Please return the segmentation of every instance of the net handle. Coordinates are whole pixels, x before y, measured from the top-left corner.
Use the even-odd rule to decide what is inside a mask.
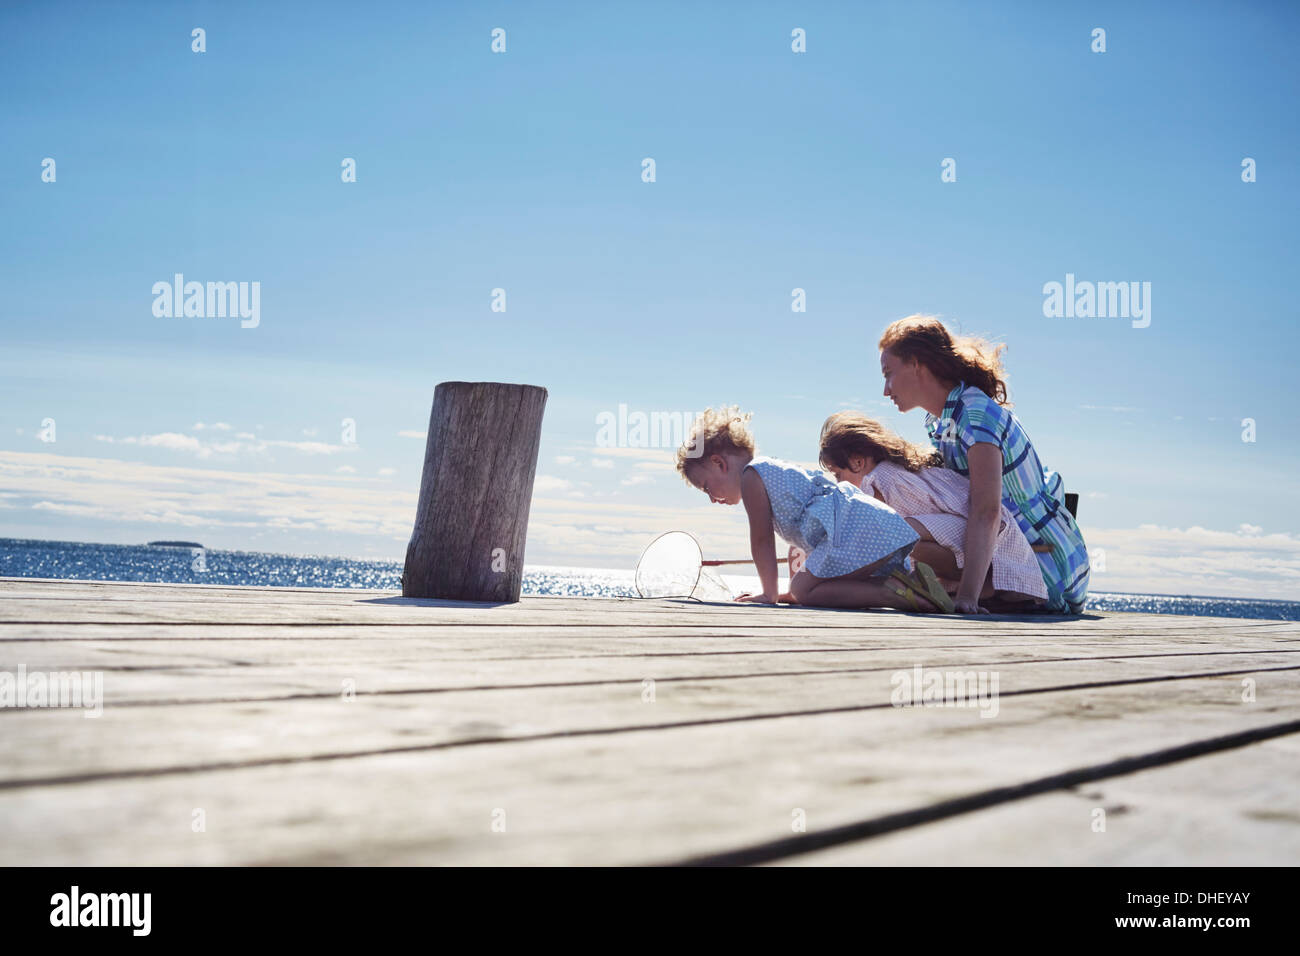
[[[749,559],[719,560],[704,560],[700,563],[706,567],[713,567],[729,565],[750,564],[754,563],[753,558]],[[788,563],[788,558],[777,558],[777,564],[783,564]]]

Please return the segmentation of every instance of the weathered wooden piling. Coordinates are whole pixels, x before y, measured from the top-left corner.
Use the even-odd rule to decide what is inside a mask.
[[[402,596],[516,603],[520,598],[527,526],[547,390],[537,386],[495,383],[443,382],[436,387],[431,414],[416,519],[407,551],[402,581]]]

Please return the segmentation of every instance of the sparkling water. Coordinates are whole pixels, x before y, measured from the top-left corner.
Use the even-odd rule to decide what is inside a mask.
[[[91,580],[215,584],[222,585],[400,590],[401,563],[396,561],[198,549],[174,545],[118,545],[0,538],[0,576]],[[1241,598],[1092,592],[1088,598],[1087,610],[1172,614],[1300,621],[1300,602]],[[578,597],[636,596],[632,571],[546,566],[525,567],[523,594]],[[736,590],[751,586],[750,578],[728,575],[727,579]]]

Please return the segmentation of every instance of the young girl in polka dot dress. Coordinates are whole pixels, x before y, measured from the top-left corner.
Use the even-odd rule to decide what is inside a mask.
[[[762,587],[761,594],[742,595],[740,600],[768,604],[778,601],[778,577],[774,533],[806,553],[805,567],[790,578],[790,600],[803,605],[852,608],[885,607],[911,610],[951,612],[952,602],[929,567],[907,558],[920,536],[890,507],[845,482],[838,483],[826,474],[775,459],[755,456],[755,443],[748,426],[750,416],[733,406],[705,411],[693,424],[691,434],[677,453],[677,469],[692,486],[706,493],[712,502],[730,505],[743,503],[749,519],[751,551]]]

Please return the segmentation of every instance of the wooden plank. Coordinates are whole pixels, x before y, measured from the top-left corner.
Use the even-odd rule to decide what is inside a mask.
[[[559,635],[515,637],[507,642],[460,636],[426,638],[423,634],[392,638],[361,634],[337,639],[300,638],[292,641],[217,638],[178,641],[145,639],[24,641],[0,643],[0,669],[22,663],[30,669],[76,668],[122,670],[235,667],[254,677],[259,667],[326,664],[381,665],[479,663],[486,668],[526,661],[545,667],[576,661],[768,657],[786,668],[796,661],[831,661],[848,666],[862,666],[887,657],[903,661],[962,660],[973,664],[1021,660],[1058,660],[1174,656],[1220,657],[1246,653],[1300,654],[1300,642],[1253,637],[1239,641],[1221,641],[1214,645],[1148,638],[1117,645],[1112,641],[1015,640],[919,643],[913,641],[849,640],[800,644],[787,637],[768,637],[623,634],[601,637]]]
[[[783,673],[673,678],[646,667],[626,679],[551,686],[480,688],[396,694],[367,694],[368,686],[358,682],[356,699],[345,699],[340,683],[357,679],[341,669],[325,684],[300,684],[303,695],[328,691],[328,695],[293,699],[114,707],[112,681],[105,679],[103,716],[89,719],[79,710],[30,709],[5,711],[0,745],[0,788],[27,781],[152,772],[192,772],[189,768],[241,763],[321,759],[364,753],[462,745],[487,738],[502,741],[579,733],[622,733],[648,727],[670,730],[699,721],[755,721],[813,715],[830,710],[854,711],[866,724],[891,707],[894,673],[909,675],[914,661],[903,661],[895,668],[827,671],[802,680]],[[1019,693],[1041,693],[1057,687],[1098,686],[1125,681],[1131,692],[1158,702],[1166,692],[1176,699],[1181,689],[1149,680],[1167,678],[1170,685],[1199,680],[1221,681],[1220,675],[1250,676],[1272,685],[1300,687],[1300,663],[1291,657],[1262,654],[1226,665],[1197,658],[1169,658],[1031,663],[997,666],[999,705]],[[655,681],[655,703],[643,700],[646,678]],[[925,665],[929,669],[959,670],[939,662]]]
[[[1114,613],[1078,617],[1022,616],[941,617],[880,610],[866,611],[715,604],[670,600],[529,597],[510,605],[483,605],[403,599],[394,592],[245,588],[104,582],[47,582],[0,578],[0,621],[32,621],[58,607],[59,620],[80,620],[86,623],[151,620],[161,623],[211,623],[214,614],[232,623],[309,623],[480,624],[488,617],[495,624],[579,623],[599,627],[613,613],[622,625],[665,624],[688,613],[692,624],[744,623],[748,627],[790,626],[857,627],[887,620],[888,626],[927,630],[939,619],[949,628],[985,627],[992,622],[1015,628],[1077,629],[1138,627],[1145,632],[1170,629],[1215,629],[1265,626],[1277,622],[1220,618]],[[185,607],[199,614],[185,614]]]
[[[624,654],[595,653],[591,642],[548,641],[546,656],[531,647],[501,656],[497,647],[477,643],[450,650],[440,641],[323,642],[306,653],[301,643],[285,646],[277,642],[202,642],[198,647],[150,642],[47,642],[18,655],[0,652],[0,670],[16,671],[19,663],[29,672],[103,671],[107,706],[169,702],[276,699],[313,694],[333,699],[347,679],[359,693],[437,692],[467,688],[539,687],[544,685],[640,682],[643,678],[725,680],[758,676],[811,679],[825,673],[879,674],[921,664],[959,670],[1001,668],[1030,663],[1075,662],[1085,674],[1105,674],[1127,662],[1146,665],[1153,672],[1175,672],[1174,663],[1194,664],[1205,671],[1300,663],[1300,647],[1186,651],[1167,643],[1146,650],[1127,645],[1122,655],[1100,646],[1022,644],[996,647],[887,647],[799,649],[793,652],[760,647],[745,651],[662,653],[663,640],[639,641]]]
[[[773,865],[820,866],[969,866],[1011,861],[1034,865],[1145,866],[1248,866],[1293,865],[1300,859],[1300,812],[1295,799],[1300,790],[1300,738],[1299,734],[1256,743],[1250,746],[1043,795],[823,851],[793,856]]]
[[[1003,633],[1071,635],[1187,633],[1201,634],[1295,628],[1294,622],[1240,621],[1235,619],[1121,614],[1075,618],[923,615],[881,610],[842,610],[732,605],[700,605],[689,602],[590,599],[577,608],[565,608],[558,599],[526,599],[515,605],[454,607],[404,606],[401,598],[387,599],[389,604],[367,599],[348,604],[333,602],[297,605],[246,601],[224,602],[179,597],[168,601],[63,600],[0,600],[0,625],[142,624],[208,626],[218,622],[226,626],[476,626],[509,627],[570,626],[621,628],[648,626],[693,629],[699,627],[740,627],[747,631],[798,628],[824,630],[885,628],[940,636]]]
[[[1276,724],[1300,706],[1300,688],[1293,679],[1261,685],[1261,704],[1234,704],[1239,687],[1232,677],[1164,683],[1159,695],[1129,686],[1002,698],[1001,719],[983,721],[972,708],[899,708],[659,730],[460,747],[332,760],[0,791],[0,863],[103,864],[353,863],[562,864],[665,862],[747,846],[791,833],[792,812],[803,809],[810,830],[852,822],[1147,750],[1139,741],[1160,741],[1163,746]],[[206,812],[206,832],[190,829],[195,808]],[[490,829],[497,808],[506,813],[506,833]]]

